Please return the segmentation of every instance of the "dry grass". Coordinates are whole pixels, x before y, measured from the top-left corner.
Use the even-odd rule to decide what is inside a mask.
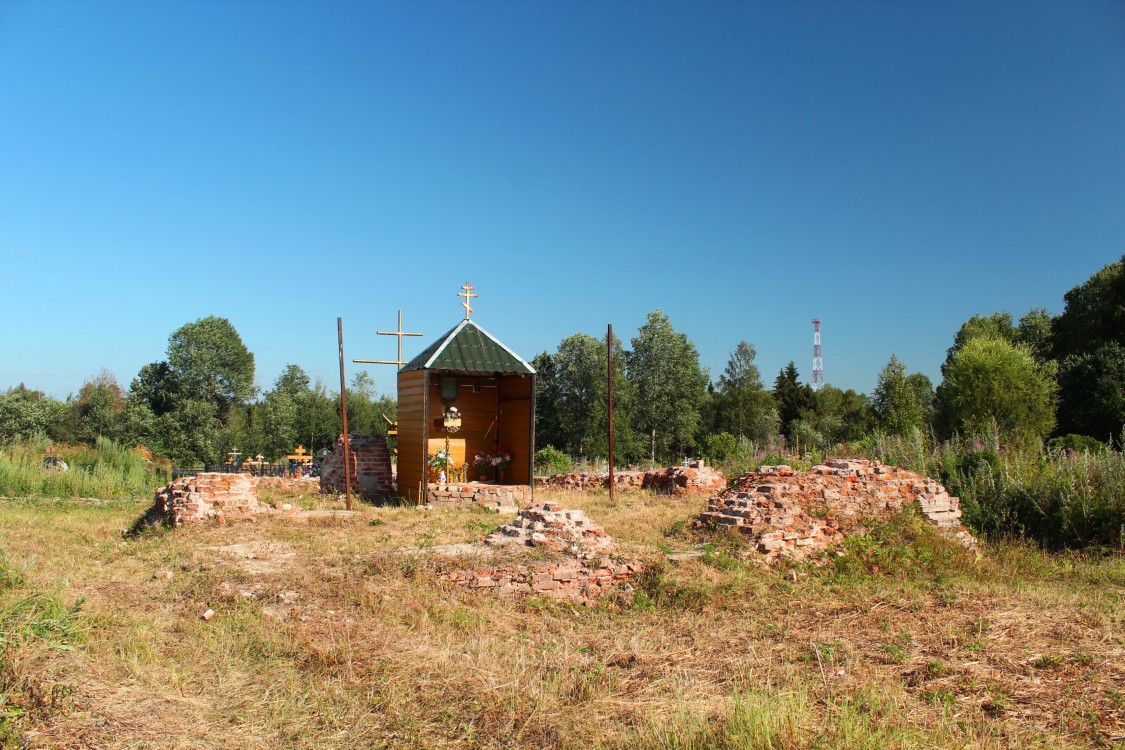
[[[1125,732],[1125,561],[1050,557],[1017,545],[987,549],[978,560],[903,521],[866,545],[855,545],[832,570],[760,566],[730,539],[708,539],[684,525],[703,502],[629,493],[612,504],[604,493],[559,495],[563,505],[583,508],[627,549],[654,563],[632,607],[580,609],[539,600],[507,600],[443,587],[437,573],[460,563],[398,550],[477,540],[504,520],[490,513],[362,506],[357,516],[153,532],[131,540],[122,534],[145,508],[141,502],[9,501],[0,505],[0,548],[24,577],[21,592],[43,591],[68,604],[84,599],[76,621],[82,640],[75,651],[58,650],[39,638],[6,649],[2,667],[8,702],[6,746],[37,748],[935,748],[1091,748],[1120,746]],[[704,557],[671,564],[664,555],[708,541]]]

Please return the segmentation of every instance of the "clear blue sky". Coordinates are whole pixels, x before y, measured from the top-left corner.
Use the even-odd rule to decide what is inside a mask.
[[[601,336],[609,322],[626,341],[658,306],[692,339],[716,379],[740,338],[753,342],[767,384],[789,359],[811,380],[812,316],[821,317],[827,382],[868,393],[891,353],[934,378],[958,325],[975,313],[1062,310],[1062,294],[1125,252],[1125,3],[1117,2],[185,2],[0,2],[0,389],[23,382],[62,398],[105,367],[126,386],[143,364],[163,359],[170,332],[207,314],[228,317],[256,356],[258,385],[269,387],[288,361],[338,387],[336,317],[343,316],[347,357],[393,358],[394,339],[374,336],[404,310],[410,355],[461,319],[457,287],[469,279],[480,291],[475,319],[527,359],[579,331]],[[393,389],[392,368],[375,367],[379,389]]]

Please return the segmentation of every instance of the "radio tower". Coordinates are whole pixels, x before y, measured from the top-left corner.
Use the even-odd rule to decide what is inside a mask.
[[[820,328],[821,320],[815,317],[812,321],[814,328],[813,363],[812,385],[813,391],[818,391],[825,383],[824,376]]]

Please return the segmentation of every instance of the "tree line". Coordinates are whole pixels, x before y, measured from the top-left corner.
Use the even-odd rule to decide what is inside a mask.
[[[0,395],[0,442],[41,433],[58,442],[93,444],[99,436],[130,445],[141,444],[179,465],[220,464],[236,448],[245,459],[260,454],[268,461],[282,460],[300,443],[313,452],[332,445],[342,430],[338,391],[330,391],[319,378],[315,383],[299,365],[288,364],[269,390],[260,393],[254,386],[254,358],[229,320],[211,316],[184,325],[170,335],[165,360],[144,365],[126,390],[120,386],[111,372],[104,371],[85,382],[79,392],[62,401],[20,385]],[[347,389],[349,430],[382,435],[386,430],[383,414],[393,421],[398,411],[395,400],[376,394],[375,383],[367,372],[358,372]]]
[[[987,434],[1011,444],[1032,445],[1049,437],[1068,447],[1123,444],[1125,423],[1125,258],[1110,264],[1064,295],[1064,312],[1053,317],[1043,308],[1033,309],[1016,322],[1009,312],[973,316],[958,329],[941,369],[942,379],[936,388],[926,374],[913,372],[892,353],[871,396],[826,385],[817,390],[802,382],[793,361],[783,367],[767,390],[755,362],[755,346],[740,340],[715,382],[700,365],[694,344],[659,310],[651,312],[627,351],[620,340],[614,340],[615,420],[615,456],[628,463],[646,459],[664,462],[699,453],[723,460],[741,442],[784,446],[791,450],[828,450],[842,442],[858,441],[874,431],[899,435],[922,429],[942,440],[957,434]],[[553,353],[543,352],[532,362],[539,372],[536,431],[537,447],[551,446],[573,456],[603,457],[607,456],[607,348],[604,340],[579,332],[563,340]]]
[[[614,338],[615,456],[622,465],[646,460],[666,463],[697,454],[724,460],[741,444],[772,445],[788,450],[829,450],[840,443],[858,441],[874,432],[905,434],[922,429],[942,440],[956,434],[991,434],[1005,442],[1029,445],[1051,438],[1073,448],[1122,443],[1125,420],[1125,256],[1064,294],[1064,311],[1056,317],[1037,307],[1017,320],[1008,312],[972,316],[955,334],[936,385],[891,354],[870,396],[826,385],[817,390],[802,381],[793,361],[781,368],[769,388],[761,379],[754,344],[740,340],[716,380],[701,366],[695,345],[660,309],[651,312],[628,344]],[[96,375],[64,401],[20,385],[0,394],[0,442],[42,433],[57,441],[92,444],[99,436],[130,444],[141,443],[178,464],[221,463],[230,451],[280,460],[300,442],[312,451],[331,446],[342,429],[338,395],[295,364],[288,364],[269,390],[260,393],[254,386],[254,357],[228,320],[209,316],[183,326],[170,335],[165,359],[143,366],[126,390],[108,370]],[[604,458],[607,454],[607,352],[605,339],[577,332],[531,362],[537,371],[536,445],[553,447],[575,457]],[[377,395],[371,375],[360,371],[347,389],[350,430],[381,435],[397,412],[395,399]]]

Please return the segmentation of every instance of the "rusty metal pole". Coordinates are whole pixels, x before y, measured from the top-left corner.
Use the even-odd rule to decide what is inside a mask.
[[[614,500],[614,406],[613,383],[613,341],[612,324],[609,323],[607,333],[607,370],[608,392],[608,451],[609,495],[610,499]]]
[[[341,396],[341,410],[343,434],[345,484],[346,506],[348,510],[352,510],[350,449],[347,420],[346,391],[344,349],[342,329],[342,318],[338,316],[338,330]]]

